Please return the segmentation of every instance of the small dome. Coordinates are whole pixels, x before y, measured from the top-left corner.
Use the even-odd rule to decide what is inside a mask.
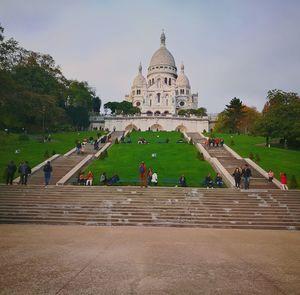
[[[176,87],[185,88],[190,88],[190,84],[188,79],[184,72],[184,66],[182,63],[181,67],[181,71],[178,76],[176,80]]]
[[[161,46],[153,55],[150,62],[150,67],[160,65],[164,65],[171,66],[176,68],[176,66],[174,58],[170,52],[166,47],[165,44],[166,38],[164,33],[163,31],[160,38],[161,40]]]
[[[141,88],[145,86],[146,84],[146,80],[144,76],[142,74],[142,65],[140,64],[138,69],[139,71],[138,75],[135,77],[132,85],[132,88],[139,87]]]

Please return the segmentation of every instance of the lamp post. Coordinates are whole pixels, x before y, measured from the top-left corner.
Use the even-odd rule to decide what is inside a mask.
[[[42,121],[43,125],[42,123],[43,130],[44,135],[45,133],[45,115],[46,107],[44,106],[42,107],[43,115],[43,123]]]

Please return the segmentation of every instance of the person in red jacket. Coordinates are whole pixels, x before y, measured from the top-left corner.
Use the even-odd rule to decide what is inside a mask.
[[[288,190],[287,181],[287,177],[286,173],[280,173],[280,177],[281,187],[282,190]]]

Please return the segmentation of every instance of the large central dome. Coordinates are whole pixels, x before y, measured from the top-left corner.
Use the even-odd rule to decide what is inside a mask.
[[[166,48],[165,43],[166,38],[164,32],[161,35],[161,46],[153,55],[150,62],[149,68],[156,66],[160,66],[161,65],[175,67],[176,69],[176,66],[174,58],[168,49]]]

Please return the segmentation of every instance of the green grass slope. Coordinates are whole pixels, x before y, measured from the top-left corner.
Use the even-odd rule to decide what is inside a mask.
[[[254,157],[254,161],[264,169],[267,171],[270,169],[275,173],[275,176],[278,180],[280,172],[286,172],[288,176],[288,180],[290,181],[292,175],[295,175],[298,183],[298,188],[300,188],[300,151],[286,149],[274,147],[265,147],[265,138],[258,136],[241,135],[219,134],[215,134],[215,136],[224,138],[226,144],[234,150],[243,157],[249,158],[251,152],[254,156],[259,155],[260,161],[256,161]],[[230,145],[232,140],[234,141],[234,145]]]
[[[19,135],[15,134],[1,134],[0,141],[0,179],[2,183],[4,179],[5,169],[7,165],[10,160],[14,160],[17,165],[22,161],[27,160],[32,168],[33,167],[46,159],[44,157],[46,150],[51,158],[53,152],[57,154],[63,154],[75,147],[75,141],[91,137],[89,136],[97,137],[97,132],[93,131],[85,131],[83,132],[73,132],[57,133],[51,134],[52,138],[51,142],[42,142],[42,135],[30,135],[28,141],[22,141],[18,140]],[[16,150],[20,150],[20,153],[16,153]]]
[[[133,143],[123,143],[117,144],[108,150],[108,157],[103,160],[96,160],[86,169],[86,173],[89,170],[93,171],[95,178],[94,183],[98,184],[101,173],[105,171],[109,177],[117,173],[121,179],[131,179],[139,177],[139,164],[144,161],[147,168],[150,167],[158,174],[159,185],[167,186],[167,183],[162,183],[162,179],[173,179],[178,180],[181,174],[186,175],[188,186],[200,186],[205,176],[209,171],[214,177],[215,173],[209,163],[202,161],[197,158],[197,151],[194,146],[186,143],[176,143],[177,140],[181,138],[180,132],[132,132],[130,136]],[[138,144],[137,142],[140,137],[144,137],[150,144]],[[157,143],[161,141],[169,139],[169,143]],[[152,154],[157,154],[156,158],[152,158]],[[176,184],[168,184],[173,187]]]

